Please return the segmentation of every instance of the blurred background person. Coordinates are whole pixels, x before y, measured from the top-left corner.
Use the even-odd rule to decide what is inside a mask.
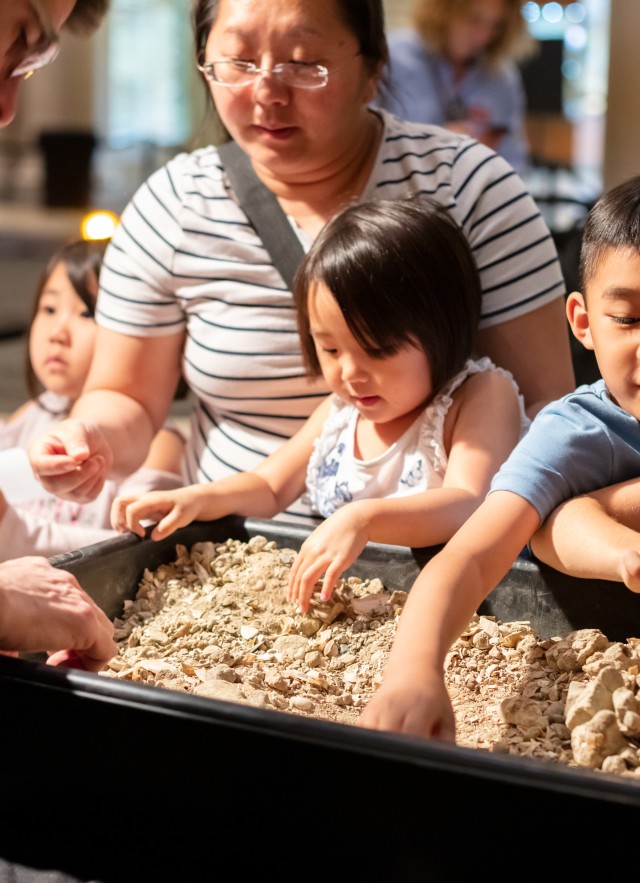
[[[476,138],[504,156],[521,176],[526,172],[529,152],[525,128],[526,96],[518,62],[534,53],[537,46],[521,13],[522,0],[413,0],[413,28],[403,28],[390,33],[388,40],[390,56],[386,82],[382,85],[377,103],[401,117],[416,122],[433,123]]]
[[[29,327],[26,357],[26,386],[31,397],[5,420],[0,421],[0,561],[21,554],[51,556],[110,538],[115,535],[110,523],[110,507],[116,495],[180,488],[184,438],[172,420],[167,421],[154,438],[147,459],[141,468],[120,482],[107,481],[97,499],[85,504],[69,502],[47,493],[33,477],[27,454],[27,447],[46,430],[54,427],[68,415],[85,382],[92,357],[97,328],[94,316],[103,256],[109,240],[77,239],[56,250],[47,263],[35,295]]]

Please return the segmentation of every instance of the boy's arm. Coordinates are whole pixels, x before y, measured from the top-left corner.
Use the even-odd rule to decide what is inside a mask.
[[[453,712],[444,682],[444,664],[447,652],[465,628],[482,601],[500,581],[539,524],[538,512],[526,501],[512,492],[496,491],[491,494],[440,552],[423,569],[410,591],[401,615],[397,632],[385,670],[383,682],[360,716],[360,725],[377,729],[392,730],[418,736],[453,740],[455,736]]]
[[[640,497],[640,480],[633,479],[566,501],[551,514],[531,539],[531,548],[538,558],[561,572],[582,578],[602,579],[622,582],[633,591],[640,592]]]

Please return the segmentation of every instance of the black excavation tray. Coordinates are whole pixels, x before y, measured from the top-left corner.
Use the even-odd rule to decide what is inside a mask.
[[[394,883],[465,881],[479,872],[526,866],[535,877],[592,871],[599,860],[610,861],[612,846],[640,823],[640,783],[626,778],[432,742],[155,688],[0,656],[0,760],[0,857],[33,868],[58,869],[85,881],[171,881],[188,883],[213,880],[390,881]],[[590,626],[601,628],[612,641],[640,633],[640,598],[617,584],[572,579],[519,559],[481,609],[504,620],[528,620],[542,637]],[[307,531],[275,522],[231,518],[185,527],[161,543],[124,536],[51,559],[72,572],[109,615],[119,614],[123,600],[134,596],[143,571],[175,558],[175,544],[261,535],[297,549]],[[389,587],[409,589],[420,567],[434,551],[370,545],[351,571],[361,576],[380,576]]]

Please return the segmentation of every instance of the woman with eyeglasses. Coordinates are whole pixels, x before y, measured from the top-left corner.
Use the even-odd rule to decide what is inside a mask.
[[[305,250],[329,219],[351,202],[371,197],[394,199],[425,193],[445,205],[468,239],[481,275],[484,302],[476,349],[513,374],[531,413],[574,387],[564,304],[564,283],[551,235],[527,190],[510,166],[485,145],[438,127],[408,123],[371,106],[387,56],[382,0],[196,0],[192,10],[197,64],[224,129],[248,157],[257,176],[275,196]],[[99,328],[90,376],[70,418],[31,446],[33,470],[49,491],[83,502],[97,495],[106,477],[134,471],[144,459],[153,435],[165,421],[182,370],[195,398],[187,457],[187,482],[198,483],[253,469],[298,429],[328,391],[324,382],[305,373],[292,295],[239,202],[215,145],[175,156],[141,186],[126,209],[104,260],[96,317]],[[279,517],[312,526],[319,520],[301,498]],[[399,277],[395,294],[401,311],[404,285]]]
[[[380,105],[406,119],[437,124],[481,140],[498,152],[522,175],[527,168],[529,150],[525,128],[526,97],[522,77],[517,62],[532,55],[536,46],[523,17],[521,0],[413,0],[413,27],[399,29],[389,35],[390,60],[387,78],[379,96]]]

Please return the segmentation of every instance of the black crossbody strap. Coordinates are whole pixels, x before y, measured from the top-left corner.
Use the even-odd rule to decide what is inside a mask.
[[[282,275],[290,290],[292,290],[295,273],[304,251],[302,245],[275,196],[257,177],[246,154],[232,140],[218,147],[218,151],[226,172],[244,211],[260,236],[276,267]]]

